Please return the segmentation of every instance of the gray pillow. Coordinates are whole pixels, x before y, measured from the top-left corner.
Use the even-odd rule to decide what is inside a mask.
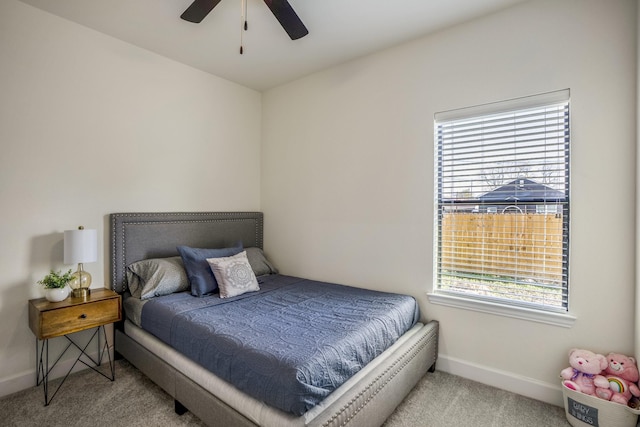
[[[207,258],[206,260],[217,281],[220,293],[220,298],[228,298],[244,294],[245,293],[260,290],[256,277],[249,262],[245,251],[229,257]]]
[[[177,256],[175,257],[148,259],[133,263],[127,267],[127,277],[129,289],[132,295],[140,299],[146,299],[158,296],[166,295],[176,292],[188,290],[190,287],[189,281],[182,263],[181,257]]]
[[[261,249],[257,247],[246,248],[246,254],[249,262],[255,275],[258,276],[269,274],[276,274],[279,272],[277,270],[270,261],[266,259],[266,257]]]

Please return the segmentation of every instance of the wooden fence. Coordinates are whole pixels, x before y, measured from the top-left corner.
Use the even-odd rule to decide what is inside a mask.
[[[508,276],[552,283],[561,282],[563,261],[562,215],[552,214],[525,214],[511,213],[507,214],[483,213],[444,213],[441,223],[441,269],[461,273]]]

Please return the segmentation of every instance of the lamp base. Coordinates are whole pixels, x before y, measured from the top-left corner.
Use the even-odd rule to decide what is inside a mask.
[[[90,294],[90,289],[88,288],[78,288],[72,290],[72,297],[77,298],[87,298]]]
[[[90,274],[83,270],[83,264],[79,262],[78,266],[78,270],[71,275],[71,281],[68,283],[72,290],[72,297],[86,299],[90,294],[90,286],[92,282],[92,278]]]

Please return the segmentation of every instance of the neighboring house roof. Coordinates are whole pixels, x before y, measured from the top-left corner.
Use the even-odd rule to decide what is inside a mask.
[[[480,196],[478,200],[484,202],[508,202],[555,201],[560,201],[565,199],[564,193],[547,186],[525,178],[519,178]]]

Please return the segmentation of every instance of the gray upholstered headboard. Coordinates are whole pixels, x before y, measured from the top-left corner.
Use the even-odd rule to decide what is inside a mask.
[[[177,246],[182,245],[200,248],[219,248],[231,246],[239,241],[246,247],[263,247],[263,214],[259,212],[168,212],[164,213],[115,213],[110,215],[111,239],[111,288],[121,294],[126,288],[126,267],[133,262],[148,258],[165,257],[178,255]]]

